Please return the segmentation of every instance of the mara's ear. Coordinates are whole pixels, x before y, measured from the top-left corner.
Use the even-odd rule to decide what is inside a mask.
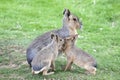
[[[69,17],[71,13],[70,13],[69,9],[65,9],[63,12],[63,15],[67,16],[68,17]]]
[[[54,34],[56,33],[51,33],[51,39],[53,39],[57,41],[58,43],[58,35]]]
[[[53,33],[51,33],[51,38],[52,40],[55,36],[55,34]]]
[[[56,35],[56,40],[58,43],[58,35]]]

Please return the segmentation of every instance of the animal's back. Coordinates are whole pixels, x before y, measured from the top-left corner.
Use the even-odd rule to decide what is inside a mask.
[[[96,62],[96,61],[91,55],[84,51],[79,48],[75,47],[74,50],[73,56],[74,54],[76,57],[75,56],[75,60],[78,60],[76,62],[80,63],[79,62],[84,64],[87,63],[88,63],[92,65],[97,65]]]
[[[48,45],[51,41],[50,37],[51,33],[51,31],[49,32],[47,32],[42,35],[38,36],[29,46],[28,48],[32,49],[30,48],[36,48],[36,50],[39,49],[37,50],[41,50],[43,47]],[[39,45],[38,46],[38,44],[39,44]]]
[[[51,42],[51,38],[49,37],[51,37],[51,33],[54,33],[60,37],[63,38],[70,36],[69,33],[69,31],[68,30],[63,28],[63,29],[54,30],[47,32],[42,35],[38,36],[29,46],[28,48],[31,48],[29,49],[34,48],[38,48],[38,50],[40,50],[45,46],[46,46]],[[38,44],[39,44],[39,45],[38,46]]]

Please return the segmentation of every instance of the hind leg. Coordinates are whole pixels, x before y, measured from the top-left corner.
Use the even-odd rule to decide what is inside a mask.
[[[90,73],[94,75],[96,74],[96,70],[97,70],[95,67],[91,66],[85,66],[85,69]]]
[[[72,59],[68,59],[67,61],[67,65],[65,67],[64,71],[69,70],[67,69],[71,69],[72,61]]]
[[[52,61],[50,67],[52,71],[55,71],[55,65],[54,61]]]
[[[33,68],[32,71],[32,75],[34,75],[35,74]]]
[[[43,75],[50,75],[55,73],[53,72],[49,72],[48,74],[48,70],[44,70],[43,73]]]
[[[51,61],[48,66],[43,70],[43,75],[50,75],[55,73],[53,72],[48,72],[48,71],[51,67],[50,68],[51,64]]]

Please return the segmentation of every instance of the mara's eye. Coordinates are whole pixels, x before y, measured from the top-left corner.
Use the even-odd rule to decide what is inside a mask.
[[[59,40],[62,41],[62,39]]]
[[[72,19],[75,21],[78,19],[74,18]]]

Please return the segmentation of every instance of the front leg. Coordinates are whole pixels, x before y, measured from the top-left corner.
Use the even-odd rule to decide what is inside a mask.
[[[55,71],[55,62],[53,60],[51,63],[51,67],[50,65],[52,71]]]
[[[72,61],[72,60],[73,59],[69,58],[67,59],[67,63],[65,67],[64,71],[69,70],[71,69]]]
[[[72,63],[68,66],[67,70],[71,70],[71,66],[73,62],[70,62]]]

